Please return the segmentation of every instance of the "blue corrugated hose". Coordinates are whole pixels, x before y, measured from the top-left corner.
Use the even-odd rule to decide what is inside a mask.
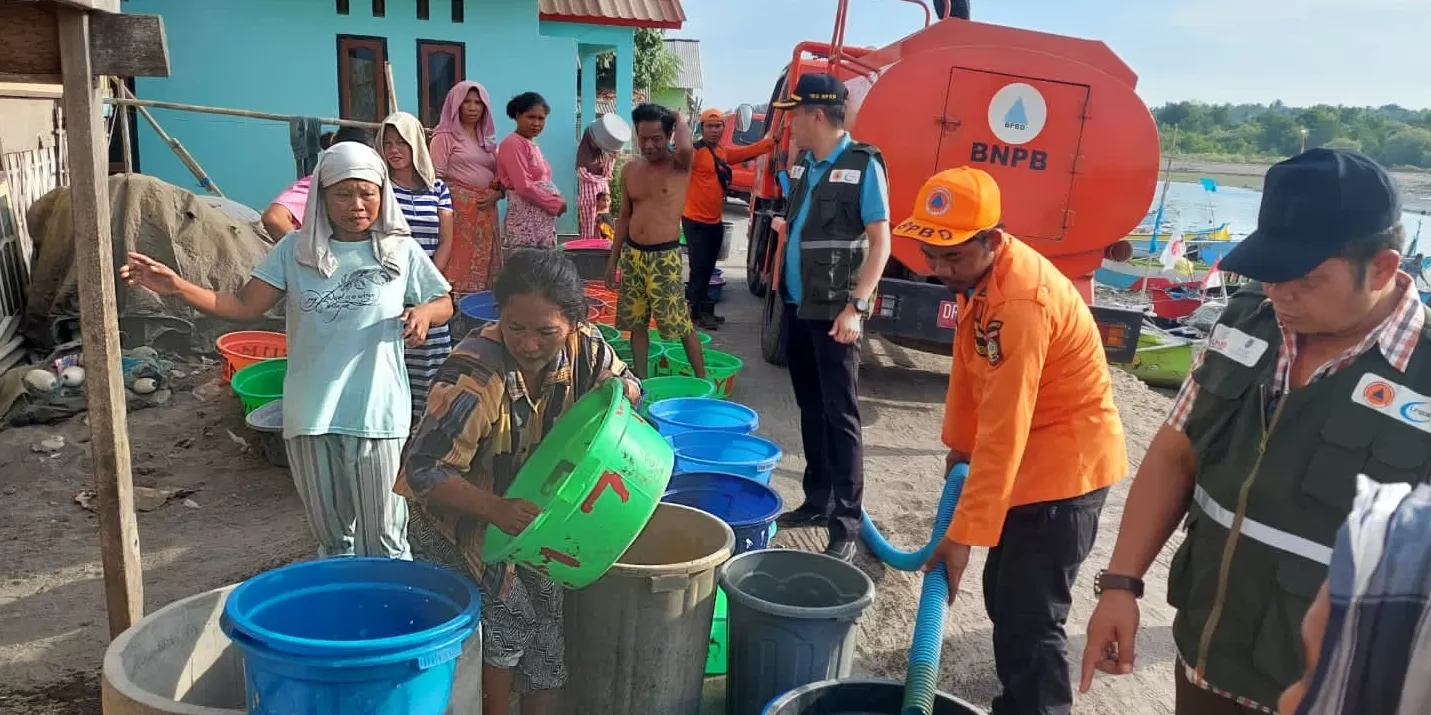
[[[939,564],[924,578],[907,669],[902,715],[931,715],[936,696],[943,627],[948,599],[949,587],[945,565]],[[959,463],[949,472],[935,519],[930,543],[913,552],[900,551],[885,540],[866,513],[862,519],[861,536],[874,554],[890,567],[904,571],[916,571],[924,565],[947,530],[968,473],[968,464]]]

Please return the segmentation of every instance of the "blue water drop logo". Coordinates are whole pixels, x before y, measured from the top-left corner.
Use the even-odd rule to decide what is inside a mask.
[[[1006,128],[1015,129],[1022,131],[1028,129],[1028,121],[1027,114],[1022,96],[1014,102],[1004,117],[1004,124]]]

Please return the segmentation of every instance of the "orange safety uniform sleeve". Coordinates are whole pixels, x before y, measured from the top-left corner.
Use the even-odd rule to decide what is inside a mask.
[[[997,351],[997,360],[975,354],[967,355],[963,364],[956,364],[950,381],[977,380],[982,388],[977,396],[969,396],[975,421],[972,450],[971,454],[969,475],[945,538],[964,545],[991,547],[998,544],[1016,478],[1028,442],[1043,369],[1049,348],[1051,331],[1049,312],[1035,300],[1015,299],[989,308],[984,317],[985,328],[986,351]],[[958,449],[961,428],[954,429],[952,448]],[[949,406],[966,410],[971,409],[960,399]],[[980,371],[981,377],[966,376],[967,371]],[[963,425],[963,416],[957,416],[954,425]],[[946,443],[950,437],[946,418]]]
[[[726,147],[723,151],[722,157],[728,164],[738,164],[774,151],[774,136],[768,136],[750,145],[735,147]]]

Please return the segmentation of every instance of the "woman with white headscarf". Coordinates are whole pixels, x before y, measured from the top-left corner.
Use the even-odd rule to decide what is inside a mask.
[[[410,432],[410,401],[403,346],[422,344],[431,326],[445,324],[453,313],[447,282],[415,241],[398,205],[383,160],[370,146],[354,143],[339,143],[319,155],[301,229],[282,238],[238,293],[219,293],[185,280],[164,264],[134,252],[119,273],[126,281],[164,296],[176,295],[196,309],[219,318],[240,322],[257,320],[286,296],[288,365],[284,388],[283,419],[288,461],[322,556],[357,555],[409,558],[406,500],[392,493],[404,442]]]
[[[418,118],[406,112],[396,112],[385,119],[377,134],[377,145],[385,161],[399,207],[411,230],[412,236],[434,262],[438,270],[446,274],[453,251],[453,201],[447,185],[437,177],[425,140],[423,125]],[[414,429],[424,411],[432,379],[451,351],[452,342],[447,325],[431,327],[424,343],[406,349],[406,364],[411,392],[412,421]]]

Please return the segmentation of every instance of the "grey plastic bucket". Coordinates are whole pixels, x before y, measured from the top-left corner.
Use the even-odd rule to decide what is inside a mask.
[[[587,588],[566,592],[564,612],[568,682],[561,699],[561,715],[677,715],[698,713],[701,704],[708,647],[715,606],[716,568],[732,556],[735,536],[728,524],[705,512],[678,504],[661,503],[639,536],[607,573]]]
[[[780,549],[746,552],[730,560],[719,570],[719,582],[728,599],[728,645],[729,663],[726,682],[726,712],[730,715],[748,715],[759,712],[777,696],[804,685],[851,675],[857,636],[855,622],[874,599],[874,584],[868,576],[850,563],[819,553]]]
[[[762,715],[899,715],[904,693],[904,684],[895,681],[868,679],[848,679],[823,681],[798,688],[776,699],[762,711]],[[957,698],[940,693],[936,697],[932,715],[986,715],[985,711]]]

